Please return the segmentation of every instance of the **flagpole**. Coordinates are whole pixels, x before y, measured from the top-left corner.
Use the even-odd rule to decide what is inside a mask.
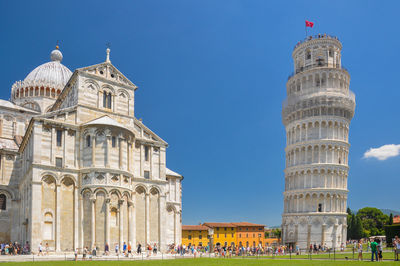
[[[305,27],[306,39],[308,34],[307,30],[307,26],[306,19],[304,20],[305,22]]]
[[[307,25],[305,25],[305,29],[306,37],[307,39]]]

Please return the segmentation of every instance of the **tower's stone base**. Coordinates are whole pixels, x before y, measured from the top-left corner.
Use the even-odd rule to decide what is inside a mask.
[[[292,244],[294,248],[297,244],[300,249],[306,249],[315,244],[328,247],[329,248],[338,248],[346,241],[347,229],[347,215],[342,213],[328,214],[330,213],[322,214],[315,214],[309,213],[307,214],[285,214],[282,218],[282,235],[283,243],[287,245]]]

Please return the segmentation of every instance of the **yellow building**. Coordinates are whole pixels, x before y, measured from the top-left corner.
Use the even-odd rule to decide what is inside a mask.
[[[237,240],[236,233],[236,228],[237,226],[231,223],[204,223],[202,224],[210,228],[213,233],[213,245],[216,246],[229,246],[236,245]]]
[[[193,245],[198,246],[207,246],[211,244],[210,241],[212,241],[213,246],[234,246],[238,247],[242,246],[247,247],[259,246],[261,245],[264,247],[274,245],[278,243],[278,239],[269,232],[267,239],[265,232],[265,225],[245,222],[233,223],[211,223],[207,222],[200,225],[182,225],[182,244],[189,246]]]
[[[208,239],[208,235],[209,227],[202,225],[182,225],[182,245],[190,246],[194,245],[195,246],[207,246],[209,241]]]

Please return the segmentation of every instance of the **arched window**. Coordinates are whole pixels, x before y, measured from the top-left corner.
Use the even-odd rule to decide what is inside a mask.
[[[6,210],[7,199],[5,194],[0,194],[0,210]]]
[[[86,146],[89,147],[91,146],[91,137],[89,134],[86,138]]]
[[[111,92],[109,93],[105,91],[103,91],[103,107],[106,108],[111,109],[111,105],[112,97]]]
[[[312,51],[308,50],[306,52],[306,60],[312,59],[311,58],[311,52]]]

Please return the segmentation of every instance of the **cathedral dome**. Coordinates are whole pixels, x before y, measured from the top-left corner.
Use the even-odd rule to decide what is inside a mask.
[[[68,68],[61,64],[63,56],[61,52],[57,49],[53,50],[50,55],[51,61],[43,64],[37,67],[27,75],[27,76],[24,80],[24,84],[34,86],[43,86],[62,90],[68,81],[72,74],[72,73]]]

